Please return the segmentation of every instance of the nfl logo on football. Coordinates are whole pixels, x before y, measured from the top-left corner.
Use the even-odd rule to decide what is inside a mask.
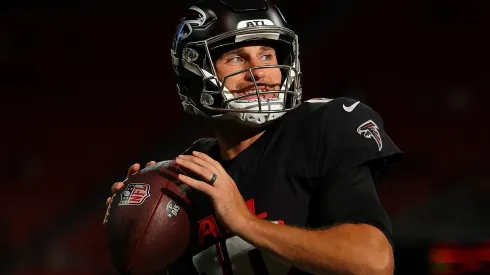
[[[125,189],[121,194],[121,199],[118,205],[141,205],[145,200],[147,198],[150,196],[150,188],[149,184],[139,183],[129,183]]]

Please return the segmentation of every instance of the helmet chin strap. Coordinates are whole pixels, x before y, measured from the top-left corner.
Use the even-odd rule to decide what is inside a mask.
[[[264,126],[276,119],[282,116],[285,112],[277,112],[284,109],[284,93],[280,93],[278,98],[266,98],[258,100],[259,99],[245,100],[239,100],[233,101],[228,104],[231,109],[239,109],[244,110],[259,111],[259,103],[261,108],[264,113],[259,113],[255,112],[251,113],[247,112],[233,112],[234,119],[240,122],[249,126]],[[276,112],[270,113],[270,111],[276,111]]]
[[[254,127],[258,127],[267,125],[276,119],[282,116],[286,112],[266,113],[257,113],[235,112],[230,114],[234,116],[233,118],[237,121],[248,126]],[[277,102],[273,103],[267,102],[261,102],[262,106],[261,105],[262,109],[277,111],[283,109],[283,102]],[[255,110],[259,110],[257,102],[256,102],[249,108],[246,109]],[[233,108],[232,103],[230,103],[230,107]],[[245,103],[237,103],[240,104],[247,104]]]

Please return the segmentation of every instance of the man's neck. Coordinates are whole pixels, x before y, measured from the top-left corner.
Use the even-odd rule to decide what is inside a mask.
[[[265,128],[256,128],[243,126],[231,121],[221,121],[214,124],[214,128],[218,143],[220,152],[220,156],[222,160],[230,160],[236,157],[240,153],[246,149],[256,141],[265,132]]]

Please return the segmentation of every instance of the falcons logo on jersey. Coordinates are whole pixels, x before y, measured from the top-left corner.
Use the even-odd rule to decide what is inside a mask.
[[[366,138],[373,138],[377,144],[378,146],[379,151],[381,151],[382,147],[382,140],[379,132],[379,128],[372,120],[368,120],[359,126],[357,129],[358,134],[362,135]]]

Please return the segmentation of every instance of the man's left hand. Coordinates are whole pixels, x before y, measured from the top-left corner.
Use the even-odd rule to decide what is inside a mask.
[[[204,180],[198,180],[182,174],[178,174],[178,179],[184,183],[195,189],[203,192],[211,197],[218,219],[231,231],[238,234],[240,230],[244,228],[246,224],[256,218],[248,209],[243,198],[240,193],[233,179],[229,176],[220,163],[203,153],[194,151],[191,155],[181,155],[176,158],[176,164],[191,171],[202,178]],[[208,183],[215,175],[214,183]]]

